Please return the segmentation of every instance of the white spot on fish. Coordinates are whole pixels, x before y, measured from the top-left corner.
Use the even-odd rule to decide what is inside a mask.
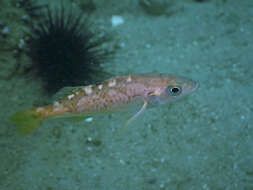
[[[68,96],[68,98],[69,100],[73,98],[74,96],[74,94],[72,94]]]
[[[84,88],[85,93],[89,95],[90,94],[92,93],[92,86],[88,86]]]
[[[53,111],[55,111],[55,112],[60,110],[65,107],[57,101],[56,102],[55,101],[53,105],[54,105]]]
[[[131,76],[128,76],[126,82],[131,82],[132,80]]]
[[[39,107],[35,110],[38,112],[40,112],[44,110],[44,108],[43,107]]]
[[[115,79],[113,80],[108,83],[108,87],[112,87],[116,85],[116,80]]]
[[[100,91],[103,87],[103,85],[101,83],[99,86],[98,84],[98,88]]]
[[[54,101],[54,106],[59,107],[60,105],[60,104],[57,100],[55,103]]]

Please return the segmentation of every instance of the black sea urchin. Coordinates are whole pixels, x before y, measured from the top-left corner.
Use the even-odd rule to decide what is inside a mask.
[[[63,87],[70,86],[84,85],[101,80],[104,76],[105,72],[102,71],[101,63],[103,63],[111,57],[113,51],[107,51],[100,46],[111,39],[106,35],[98,37],[98,32],[91,32],[88,17],[81,12],[79,12],[71,8],[67,9],[61,4],[60,8],[48,8],[46,12],[40,17],[44,17],[32,30],[32,36],[28,42],[29,50],[29,54],[33,62],[32,67],[37,70],[37,75],[41,77],[45,84],[45,88],[49,93],[53,93]]]
[[[30,17],[39,17],[40,13],[40,11],[44,8],[48,6],[46,5],[40,5],[36,4],[35,0],[19,0],[17,4],[17,6],[24,9]]]

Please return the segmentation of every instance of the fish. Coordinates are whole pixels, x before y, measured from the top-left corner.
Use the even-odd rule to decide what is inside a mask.
[[[191,79],[179,76],[167,74],[140,74],[138,75],[127,75],[109,79],[102,83],[86,86],[66,87],[59,91],[57,96],[61,98],[59,98],[51,104],[45,106],[33,108],[28,110],[17,112],[10,117],[10,120],[17,125],[19,134],[24,135],[29,135],[41,125],[46,120],[54,118],[82,118],[84,119],[88,116],[99,113],[111,113],[118,112],[122,110],[126,110],[133,105],[141,105],[139,110],[131,118],[127,120],[124,126],[128,125],[147,109],[145,108],[168,103],[173,102],[185,96],[190,94],[198,88],[199,84]]]

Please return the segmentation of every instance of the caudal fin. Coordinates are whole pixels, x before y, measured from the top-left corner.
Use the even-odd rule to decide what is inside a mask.
[[[45,119],[39,114],[32,110],[27,110],[29,111],[24,111],[18,112],[11,116],[10,119],[12,121],[18,126],[18,132],[22,135],[28,135],[30,134],[36,129],[40,126]]]

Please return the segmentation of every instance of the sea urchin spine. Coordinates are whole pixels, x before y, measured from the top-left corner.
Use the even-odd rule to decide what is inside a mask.
[[[111,57],[113,51],[105,51],[100,46],[111,39],[105,35],[99,38],[97,32],[91,32],[88,20],[89,18],[82,12],[74,10],[72,8],[66,9],[62,4],[58,9],[47,8],[47,11],[42,15],[43,19],[39,21],[37,25],[33,27],[31,37],[28,42],[29,50],[29,55],[32,60],[32,67],[37,71],[37,75],[41,77],[45,83],[45,87],[48,92],[54,92],[63,87],[69,86],[84,85],[101,80],[105,73],[101,67],[101,63],[103,63]]]

